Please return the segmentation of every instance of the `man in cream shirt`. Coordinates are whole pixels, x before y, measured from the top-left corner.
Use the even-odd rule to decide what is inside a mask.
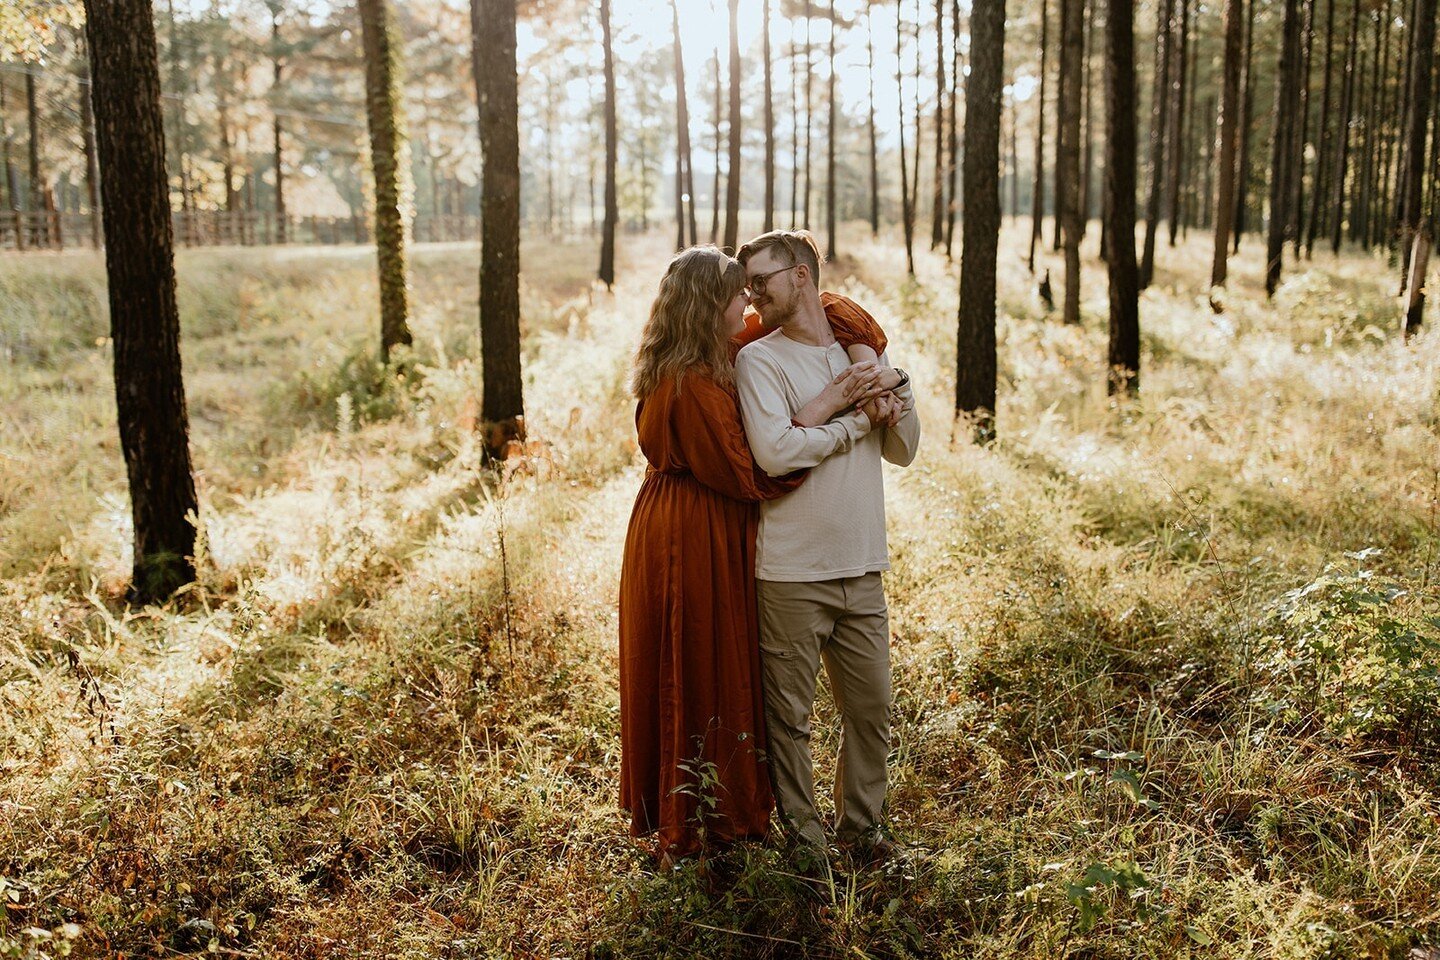
[[[870,376],[888,391],[863,412],[836,420],[856,435],[854,441],[817,464],[815,437],[791,418],[852,362],[835,338],[820,301],[818,249],[808,232],[774,231],[748,242],[737,254],[750,279],[752,302],[769,334],[741,349],[737,361],[737,384],[747,437],[757,464],[773,477],[812,466],[804,485],[781,499],[763,503],[757,546],[757,569],[764,693],[770,767],[781,820],[800,840],[823,851],[827,841],[815,806],[810,722],[819,668],[823,661],[842,721],[842,738],[835,785],[836,839],[870,854],[885,854],[889,848],[880,831],[887,786],[886,761],[890,745],[889,625],[880,572],[888,568],[881,459],[906,467],[915,457],[920,430],[907,374],[889,367],[884,355]]]

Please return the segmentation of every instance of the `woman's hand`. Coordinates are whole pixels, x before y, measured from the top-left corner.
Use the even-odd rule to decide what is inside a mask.
[[[890,392],[885,392],[866,403],[860,407],[870,421],[873,429],[895,426],[899,421],[903,412],[903,403]]]
[[[878,382],[882,368],[872,361],[865,361],[848,367],[838,375],[795,415],[794,420],[803,426],[817,426],[827,422],[838,413],[867,403],[881,392]]]

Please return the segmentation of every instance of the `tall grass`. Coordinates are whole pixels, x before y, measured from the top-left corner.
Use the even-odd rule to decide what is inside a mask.
[[[533,456],[501,477],[480,466],[473,249],[422,247],[415,261],[416,350],[396,369],[376,365],[372,261],[361,251],[199,251],[180,259],[187,383],[205,532],[202,582],[179,603],[137,611],[120,606],[129,518],[113,433],[99,261],[82,256],[0,260],[0,498],[0,902],[0,954],[161,956],[214,949],[256,956],[1040,956],[1401,957],[1440,939],[1440,821],[1434,717],[1440,714],[1439,337],[1397,343],[1384,265],[1360,256],[1319,259],[1265,303],[1251,250],[1236,262],[1224,316],[1208,308],[1201,239],[1165,255],[1143,305],[1143,399],[1119,405],[1104,396],[1104,270],[1088,259],[1081,329],[1045,317],[1021,262],[1023,222],[1002,247],[1000,440],[984,450],[950,442],[957,284],[953,266],[927,255],[911,283],[894,240],[856,242],[825,279],[872,307],[918,386],[925,435],[916,465],[887,475],[896,702],[890,816],[911,855],[881,871],[846,865],[820,883],[797,877],[780,850],[745,845],[658,877],[616,812],[619,726],[613,649],[619,551],[640,468],[622,374],[667,251],[661,237],[632,240],[613,295],[588,288],[588,245],[527,247],[524,344]],[[823,692],[814,744],[822,783],[832,775],[837,716]]]

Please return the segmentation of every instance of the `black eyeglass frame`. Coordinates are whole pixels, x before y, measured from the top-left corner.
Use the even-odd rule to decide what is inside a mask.
[[[796,263],[748,279],[745,288],[748,295],[752,297],[765,294],[769,278],[782,272],[794,269],[802,264]]]

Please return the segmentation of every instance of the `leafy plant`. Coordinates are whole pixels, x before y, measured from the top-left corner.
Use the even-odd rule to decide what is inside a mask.
[[[1408,593],[1398,584],[1382,580],[1366,569],[1350,574],[1330,570],[1315,580],[1286,594],[1275,616],[1276,630],[1262,640],[1261,668],[1273,685],[1265,703],[1271,710],[1298,721],[1313,716],[1327,731],[1341,738],[1414,743],[1440,733],[1440,618],[1410,615],[1401,603]],[[1354,559],[1368,559],[1378,552],[1369,550],[1350,554]]]

